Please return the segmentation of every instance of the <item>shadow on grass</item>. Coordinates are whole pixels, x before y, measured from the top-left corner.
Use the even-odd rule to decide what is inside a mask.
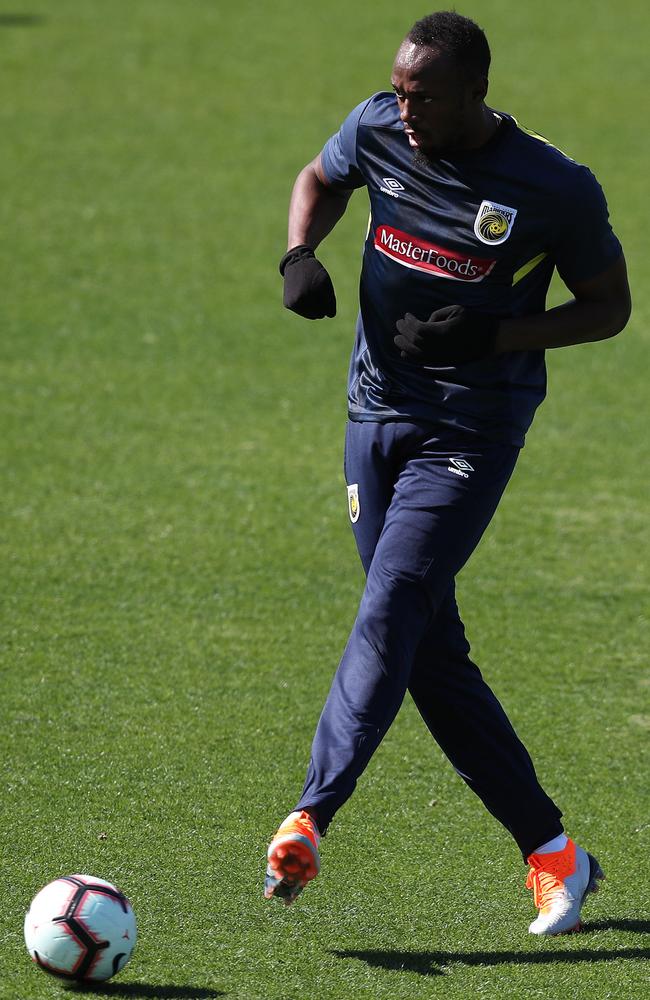
[[[67,992],[71,995],[91,995],[96,997],[119,998],[139,998],[155,1000],[209,1000],[226,996],[225,992],[208,988],[176,985],[161,985],[157,986],[143,983],[105,983],[94,986],[85,984],[73,987]]]
[[[650,920],[615,919],[610,920],[590,921],[583,924],[583,931],[587,932],[613,930],[626,931],[636,933],[650,933]]]
[[[3,12],[5,13],[0,13],[0,28],[5,27],[31,27],[39,25],[43,23],[45,19],[42,15],[34,14],[28,14]]]
[[[454,964],[469,966],[481,966],[543,964],[567,964],[594,963],[617,959],[639,959],[646,960],[650,958],[650,948],[628,948],[623,949],[528,952],[456,952],[434,951],[417,952],[384,950],[334,950],[330,953],[339,958],[361,960],[371,966],[388,970],[400,970],[417,973],[424,976],[439,976],[445,974],[445,967]],[[636,933],[650,933],[650,921],[626,919],[593,921],[583,926],[583,932],[615,930]]]

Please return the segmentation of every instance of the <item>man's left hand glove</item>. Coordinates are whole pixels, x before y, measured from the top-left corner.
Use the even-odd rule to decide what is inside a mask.
[[[501,318],[493,315],[468,310],[459,305],[449,305],[434,311],[428,321],[421,321],[409,313],[396,323],[398,334],[393,341],[400,350],[402,358],[417,363],[438,366],[449,366],[482,359],[494,353],[496,337]]]

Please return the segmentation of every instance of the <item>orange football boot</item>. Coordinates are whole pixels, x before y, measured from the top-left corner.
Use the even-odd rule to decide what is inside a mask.
[[[293,903],[306,884],[318,874],[320,867],[319,845],[320,835],[316,823],[306,811],[292,812],[281,825],[270,844],[267,854],[268,862],[265,883],[264,896],[268,899],[274,896],[282,899],[287,906]]]
[[[530,855],[527,860],[530,866],[525,887],[533,890],[534,904],[539,909],[539,915],[529,926],[529,932],[538,935],[557,935],[581,930],[580,917],[581,908],[587,894],[598,891],[598,881],[605,877],[597,860],[569,839],[563,851]]]

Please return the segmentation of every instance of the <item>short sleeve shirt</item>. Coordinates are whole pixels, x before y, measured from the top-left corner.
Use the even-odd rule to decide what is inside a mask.
[[[360,310],[349,372],[348,407],[351,420],[405,420],[447,424],[497,440],[520,445],[546,390],[544,351],[512,352],[452,367],[422,366],[403,360],[393,341],[396,321],[409,312],[424,320],[438,307],[454,304],[504,317],[543,312],[554,267],[568,285],[599,275],[621,255],[621,245],[610,227],[605,197],[593,174],[542,138],[520,127],[514,118],[504,113],[495,134],[483,147],[418,163],[404,133],[394,93],[378,93],[355,108],[321,151],[324,172],[331,186],[348,189],[367,186],[370,200],[370,222],[364,248],[360,287]]]

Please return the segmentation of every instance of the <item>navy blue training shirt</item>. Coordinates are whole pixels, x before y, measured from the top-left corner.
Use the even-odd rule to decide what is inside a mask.
[[[393,341],[396,321],[408,311],[424,321],[438,307],[453,304],[503,316],[520,316],[542,312],[554,266],[568,285],[599,275],[621,255],[621,246],[609,224],[606,200],[593,174],[540,137],[521,128],[513,118],[504,114],[494,136],[479,149],[448,154],[420,166],[403,130],[395,94],[382,91],[356,107],[321,152],[325,175],[334,188],[368,187],[371,211],[360,282],[360,311],[350,368],[348,394],[350,418],[357,421],[413,420],[452,425],[497,440],[520,445],[546,390],[544,351],[512,352],[452,367],[422,366],[403,360]]]

